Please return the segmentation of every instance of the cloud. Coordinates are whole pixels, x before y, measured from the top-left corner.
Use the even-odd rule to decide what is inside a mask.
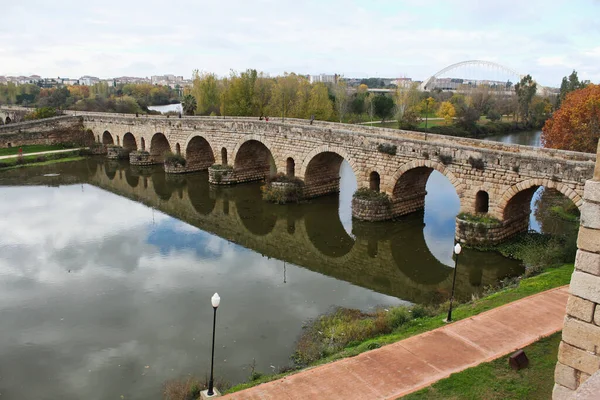
[[[395,76],[406,75],[421,80],[450,64],[469,59],[489,59],[497,61],[527,74],[540,57],[566,57],[567,45],[572,44],[567,60],[584,63],[584,54],[594,48],[600,37],[595,18],[599,10],[598,3],[589,3],[580,7],[554,6],[538,1],[524,3],[514,0],[500,3],[466,1],[428,3],[427,7],[416,1],[384,1],[349,3],[338,0],[328,2],[308,1],[300,8],[295,1],[283,0],[279,2],[231,0],[217,4],[205,1],[180,1],[172,11],[179,18],[166,18],[164,1],[128,2],[108,0],[100,6],[68,0],[61,2],[62,7],[52,7],[40,0],[36,0],[23,5],[13,5],[3,10],[4,16],[0,29],[2,66],[0,74],[35,73],[50,76],[80,76],[88,73],[103,77],[173,73],[189,76],[194,68],[225,75],[232,69],[256,68],[272,74],[290,71],[305,73],[337,72],[346,76],[365,75]],[[561,78],[555,70],[542,69],[534,70],[543,84],[558,84]],[[547,27],[559,25],[564,40],[557,41]],[[61,60],[73,59],[76,53],[79,64],[65,65]],[[591,76],[598,76],[600,65],[589,66]],[[22,21],[27,21],[28,30],[21,29]]]

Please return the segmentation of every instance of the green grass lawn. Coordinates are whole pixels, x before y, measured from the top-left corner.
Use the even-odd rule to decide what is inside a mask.
[[[550,399],[554,382],[554,370],[557,360],[557,355],[561,334],[560,332],[546,338],[542,338],[524,349],[529,361],[529,367],[518,371],[512,370],[508,364],[508,355],[494,361],[477,366],[452,375],[448,378],[441,380],[429,387],[401,398],[404,400],[419,400],[423,399],[432,400],[440,399],[449,400],[514,400],[518,399],[529,400],[543,400]]]
[[[17,155],[19,152],[19,148],[21,148],[24,154],[39,152],[49,151],[56,150],[60,150],[70,148],[65,145],[60,144],[58,145],[38,145],[18,146],[7,148],[0,148],[0,156],[13,155]]]

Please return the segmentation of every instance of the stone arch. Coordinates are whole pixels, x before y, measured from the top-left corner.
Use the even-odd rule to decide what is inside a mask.
[[[293,158],[292,157],[288,157],[286,161],[286,175],[291,178],[295,177],[295,162]]]
[[[123,135],[123,139],[122,141],[124,150],[133,151],[137,150],[137,143],[135,138],[133,134],[129,132],[128,132]]]
[[[392,216],[396,217],[409,214],[425,208],[426,186],[432,172],[435,170],[439,172],[447,178],[453,186],[458,196],[459,200],[462,199],[462,194],[464,190],[462,185],[458,184],[458,181],[452,172],[442,164],[434,161],[426,160],[416,160],[405,164],[400,167],[392,177],[393,186],[388,186],[383,190],[392,196]]]
[[[114,144],[114,140],[112,134],[108,131],[104,131],[102,137],[102,143],[105,145],[112,145]]]
[[[277,169],[276,166],[277,164],[269,147],[264,142],[250,139],[243,142],[233,153],[235,175],[238,182],[252,181],[265,179],[276,174]]]
[[[502,196],[495,209],[494,215],[498,218],[502,220],[518,218],[520,215],[525,214],[529,215],[531,198],[537,189],[542,186],[550,189],[554,189],[561,193],[568,198],[580,209],[583,204],[583,200],[581,194],[576,190],[561,182],[557,182],[547,179],[530,179],[511,186]],[[519,212],[519,208],[526,208],[527,211]]]
[[[5,124],[10,124],[12,121],[10,117],[8,116],[6,116],[5,120]]]
[[[164,134],[160,133],[155,133],[152,137],[150,147],[150,154],[153,160],[153,161],[161,163],[164,162],[165,154],[171,151],[171,148],[168,140]]]
[[[310,152],[303,161],[301,168],[299,177],[303,178],[305,183],[304,190],[304,197],[308,198],[331,194],[339,192],[340,168],[343,161],[346,160],[352,169],[354,176],[358,178],[356,163],[343,149],[335,147],[326,146],[322,146]]]
[[[305,178],[306,172],[308,165],[318,154],[327,152],[336,153],[349,163],[355,175],[358,179],[359,176],[356,163],[352,157],[342,148],[335,146],[324,145],[314,149],[306,155],[302,161],[299,174],[296,175],[301,178]]]
[[[462,195],[465,189],[464,184],[460,183],[452,171],[443,164],[432,160],[416,160],[404,164],[396,171],[392,177],[391,181],[386,184],[383,189],[387,193],[392,195],[396,185],[401,176],[407,172],[415,168],[424,167],[432,170],[436,170],[445,176],[452,184],[455,188],[458,196],[462,198]]]
[[[488,213],[489,209],[489,193],[483,190],[479,190],[476,194],[475,199],[475,212],[478,213]]]
[[[221,164],[223,165],[227,165],[228,161],[227,153],[227,149],[224,147],[222,147],[221,150]]]
[[[276,148],[268,140],[263,137],[265,136],[257,135],[248,135],[241,138],[236,144],[231,154],[231,158],[235,161],[237,158],[238,153],[241,148],[246,142],[253,141],[259,142],[263,144],[269,151],[277,167],[281,166],[281,161],[279,155],[270,150]]]
[[[185,150],[186,168],[191,171],[198,170],[205,170],[212,165],[215,164],[215,157],[211,146],[207,140],[203,137],[197,135],[192,137],[187,141]]]
[[[379,192],[380,190],[380,176],[378,172],[374,171],[373,170],[370,174],[369,179],[369,188],[374,191]]]

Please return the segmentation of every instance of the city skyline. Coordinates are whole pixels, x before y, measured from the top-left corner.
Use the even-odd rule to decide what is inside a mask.
[[[498,62],[523,74],[529,73],[542,85],[559,86],[561,78],[575,69],[583,80],[600,81],[600,28],[594,19],[600,12],[600,0],[583,0],[577,4],[551,5],[537,0],[522,4],[515,0],[482,4],[461,0],[452,3],[430,2],[426,8],[413,0],[403,1],[348,2],[332,1],[325,4],[311,1],[299,7],[290,1],[259,0],[251,4],[238,0],[230,0],[219,9],[206,2],[179,2],[176,7],[166,7],[163,2],[153,1],[124,3],[110,0],[98,6],[66,0],[50,5],[38,0],[26,4],[8,4],[4,10],[3,24],[0,28],[0,75],[8,76],[37,74],[46,77],[76,77],[86,75],[105,77],[135,76],[146,77],[168,73],[189,78],[194,68],[224,76],[231,70],[240,71],[253,68],[273,76],[288,72],[315,75],[334,72],[347,77],[408,77],[422,81],[450,64],[471,59],[480,59]]]

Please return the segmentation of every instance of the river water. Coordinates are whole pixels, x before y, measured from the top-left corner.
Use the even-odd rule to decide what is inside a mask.
[[[215,374],[237,384],[250,375],[249,365],[255,361],[257,370],[267,373],[289,364],[289,357],[305,322],[338,306],[371,310],[377,306],[444,302],[451,288],[454,220],[460,206],[454,188],[444,176],[434,171],[428,182],[425,210],[394,222],[366,223],[352,221],[349,204],[357,183],[348,164],[341,164],[341,195],[316,199],[305,204],[278,206],[261,202],[258,182],[223,189],[209,186],[206,173],[167,177],[161,168],[137,168],[96,157],[84,161],[0,172],[0,254],[0,394],[6,399],[159,399],[164,381],[191,375],[202,376],[209,370],[212,317],[210,298],[217,291],[222,299],[217,318]],[[457,296],[465,300],[506,276],[521,273],[522,265],[497,254],[465,250],[461,256],[457,277]]]

